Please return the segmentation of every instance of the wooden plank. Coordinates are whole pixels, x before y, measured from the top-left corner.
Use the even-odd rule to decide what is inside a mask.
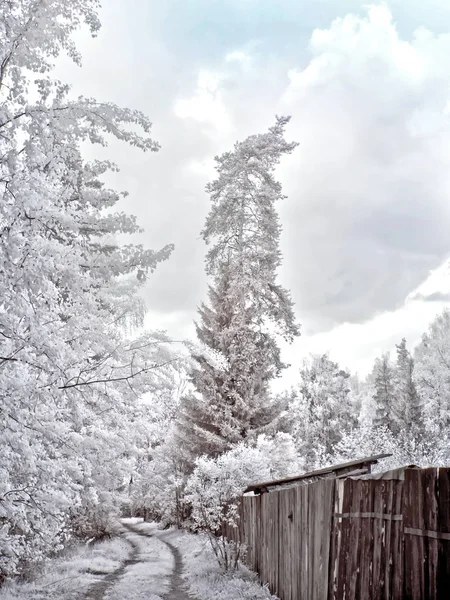
[[[320,575],[321,585],[321,591],[320,600],[328,600],[328,584],[330,553],[330,548],[332,521],[332,516],[334,509],[334,498],[335,480],[331,479],[323,481],[324,498],[323,503],[323,516],[321,542],[321,547],[320,551],[321,559]]]
[[[243,496],[242,500],[243,510],[243,541],[247,548],[245,561],[249,568],[256,571],[255,556],[255,542],[253,538],[255,529],[255,524],[253,515],[255,507],[255,496]]]
[[[394,521],[391,525],[392,529],[391,538],[391,549],[392,563],[390,575],[390,585],[392,592],[391,600],[404,600],[404,536],[403,531],[404,525],[404,521]],[[404,481],[396,481],[393,490],[393,510],[394,514],[403,514],[404,506]]]
[[[424,526],[425,530],[433,531],[437,531],[438,511],[438,493],[437,468],[427,468],[422,471],[422,476],[423,518]],[[430,600],[436,600],[437,596],[437,579],[438,557],[438,540],[432,537],[427,536],[424,540],[424,556],[425,560],[424,567],[424,586]]]
[[[261,581],[264,585],[268,582],[267,578],[266,565],[267,561],[266,557],[267,553],[266,546],[267,535],[266,531],[268,526],[267,521],[267,509],[268,495],[266,494],[260,496],[260,511],[259,534],[259,545],[260,543],[259,552],[260,555],[259,560],[259,572]]]
[[[384,558],[382,566],[383,574],[383,584],[380,597],[380,600],[392,600],[391,572],[392,550],[393,520],[387,520],[384,526]],[[386,514],[395,515],[393,502],[394,498],[394,489],[398,482],[395,480],[385,481],[383,504]]]
[[[299,489],[301,497],[301,516],[302,520],[300,541],[301,571],[300,598],[299,600],[309,600],[308,596],[309,592],[308,565],[309,565],[308,546],[309,537],[308,520],[308,486],[302,485]]]
[[[255,537],[255,546],[256,554],[255,554],[257,566],[257,572],[261,573],[263,558],[263,517],[262,500],[262,496],[258,496],[254,499],[256,500],[255,507],[255,518],[256,522]]]
[[[341,523],[340,546],[338,560],[337,589],[336,598],[340,599],[345,597],[346,589],[347,567],[350,550],[350,524],[348,519],[343,519]],[[342,513],[351,512],[353,497],[353,490],[351,484],[351,480],[345,480],[343,483],[343,490]]]
[[[382,597],[382,590],[384,579],[384,573],[381,568],[382,558],[384,551],[384,529],[386,520],[377,516],[371,519],[371,528],[373,544],[372,559],[372,568],[371,599],[378,600]],[[380,516],[384,514],[383,493],[385,482],[383,481],[374,480],[370,482],[373,505],[372,509],[375,514]]]
[[[293,543],[292,534],[294,514],[292,510],[292,489],[287,489],[280,496],[280,518],[283,524],[282,537],[280,540],[280,557],[281,563],[279,563],[279,596],[284,600],[293,600],[292,591],[294,576],[293,561],[296,551]]]
[[[450,533],[450,468],[440,468],[438,471],[438,486],[439,494],[438,503],[437,530],[443,533]],[[450,585],[450,541],[444,540],[438,540],[438,558],[436,600],[448,600]]]
[[[328,573],[328,599],[333,600],[335,599],[336,567],[338,554],[340,530],[340,525],[341,519],[334,515],[341,514],[340,499],[341,495],[340,490],[343,484],[343,481],[337,481],[334,486],[333,499],[333,510],[331,518],[330,541],[330,547]]]
[[[315,490],[312,484],[307,486],[306,486],[308,493],[308,588],[310,600],[315,600],[314,595],[315,569],[315,521],[316,517],[315,510],[316,509],[314,493]]]
[[[312,502],[314,506],[314,517],[312,522],[313,526],[313,537],[311,541],[312,545],[313,564],[312,573],[312,596],[313,600],[321,600],[321,557],[320,553],[321,549],[321,540],[323,533],[323,512],[324,508],[323,503],[324,481],[320,481],[309,487],[313,494]]]
[[[303,600],[304,578],[304,559],[305,561],[304,552],[304,511],[303,486],[295,487],[296,509],[296,517],[298,524],[294,531],[294,533],[296,540],[297,563],[296,582],[296,588],[298,592],[297,599]]]
[[[270,558],[272,566],[272,589],[275,594],[278,587],[278,572],[279,560],[278,560],[280,551],[279,544],[279,508],[278,510],[280,492],[276,492],[273,496],[272,507],[272,537]]]
[[[370,599],[371,572],[372,562],[372,529],[370,519],[360,519],[360,536],[361,540],[360,547],[360,574],[358,580],[356,598]],[[361,512],[372,512],[371,492],[370,481],[361,480]]]
[[[359,575],[360,551],[360,542],[361,518],[350,518],[348,523],[349,531],[349,537],[351,541],[347,566],[346,580],[347,597],[352,600],[356,598],[356,592]],[[361,513],[361,480],[349,480],[348,484],[351,489],[351,495],[352,499],[351,509],[352,513]]]
[[[299,543],[299,537],[298,533],[300,524],[298,512],[296,504],[296,490],[293,488],[287,490],[288,504],[288,514],[292,514],[292,519],[289,520],[288,531],[288,542],[291,549],[290,556],[290,565],[289,570],[290,574],[289,583],[289,600],[296,600],[298,597],[299,589],[298,585]]]
[[[289,573],[288,571],[289,565],[288,561],[289,557],[289,549],[287,546],[288,541],[287,536],[287,495],[283,493],[279,495],[278,504],[278,517],[279,521],[278,526],[279,538],[278,542],[279,546],[278,559],[278,578],[277,595],[283,600],[288,600],[289,589],[288,588],[288,581]]]
[[[422,537],[406,534],[404,537],[405,541],[404,584],[406,597],[411,600],[420,600],[425,597],[424,574],[424,543]],[[423,529],[423,500],[421,491],[422,485],[421,471],[418,469],[408,469],[405,471],[404,494],[404,527],[411,528]]]

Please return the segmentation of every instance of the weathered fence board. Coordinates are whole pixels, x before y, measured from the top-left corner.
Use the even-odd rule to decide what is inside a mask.
[[[419,470],[406,470],[405,475],[405,502],[404,523],[405,545],[405,576],[411,571],[411,577],[405,577],[405,597],[409,600],[417,600],[424,598],[431,600],[442,600],[449,597],[450,583],[450,509],[449,480],[450,470],[430,468]]]
[[[334,573],[334,586],[330,585],[330,598],[352,600],[363,598],[380,600],[402,598],[401,590],[396,593],[393,572],[402,571],[402,554],[395,540],[402,526],[402,516],[400,512],[396,513],[395,493],[401,492],[402,482],[397,480],[357,480],[347,479],[338,483],[337,493],[342,499],[339,512],[335,512],[335,522],[332,532],[332,553],[330,559],[330,572]]]
[[[447,539],[440,539],[438,542],[438,569],[437,600],[443,600],[448,597],[448,591],[450,588],[450,498],[450,469],[439,469],[438,478],[439,499],[438,508],[437,529],[443,534],[447,533]]]

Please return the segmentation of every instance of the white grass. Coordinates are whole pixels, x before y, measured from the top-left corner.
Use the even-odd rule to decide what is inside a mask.
[[[184,578],[188,585],[190,592],[200,600],[277,600],[277,597],[272,595],[266,586],[262,586],[258,580],[257,575],[243,565],[235,572],[231,574],[225,574],[221,570],[205,535],[193,535],[179,532],[177,545],[182,554],[185,567]]]
[[[63,557],[46,561],[41,571],[33,582],[21,583],[13,582],[5,584],[0,591],[0,600],[70,600],[78,598],[94,583],[101,580],[104,576],[118,569],[127,558],[131,548],[125,539],[116,538],[97,544],[88,546],[80,545],[66,552]]]

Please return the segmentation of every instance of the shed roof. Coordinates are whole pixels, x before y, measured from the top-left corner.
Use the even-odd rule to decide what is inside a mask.
[[[380,460],[387,457],[392,456],[392,454],[380,454],[344,463],[305,473],[297,476],[249,485],[244,491],[245,494],[251,492],[258,494],[268,492],[272,489],[279,487],[285,487],[297,483],[301,483],[311,479],[315,480],[329,476],[337,477],[363,475],[371,472],[371,466]]]

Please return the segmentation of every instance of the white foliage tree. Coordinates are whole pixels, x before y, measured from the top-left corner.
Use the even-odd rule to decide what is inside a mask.
[[[335,445],[339,442],[343,435],[356,424],[358,415],[353,404],[350,376],[348,372],[340,368],[338,364],[330,360],[327,354],[322,355],[313,355],[305,361],[300,373],[300,383],[291,392],[289,413],[292,426],[292,432],[296,441],[298,450],[303,460],[303,468],[307,470],[314,468],[320,465],[323,455],[331,454]]]
[[[424,467],[450,464],[450,432],[439,435],[437,427],[428,437],[412,437],[406,433],[393,434],[389,427],[363,424],[359,427],[347,432],[336,446],[331,454],[325,457],[322,466],[353,460],[383,453],[387,453],[393,455],[382,460],[374,467],[374,471],[379,472],[413,464]]]
[[[447,431],[450,425],[450,311],[446,310],[439,314],[430,325],[428,332],[423,335],[421,343],[416,348],[414,357],[415,361],[414,379],[419,393],[423,400],[423,410],[427,428],[438,425],[440,430]]]
[[[0,469],[0,575],[15,573],[28,561],[59,547],[70,514],[102,502],[121,484],[131,465],[127,439],[119,439],[135,399],[158,388],[177,358],[167,345],[167,339],[161,331],[129,339],[123,328],[142,324],[143,307],[137,291],[158,263],[169,257],[172,245],[155,252],[133,244],[120,245],[114,241],[116,236],[140,231],[136,219],[113,209],[123,195],[106,188],[101,177],[116,166],[108,162],[85,162],[81,152],[83,142],[102,145],[112,136],[144,151],[157,151],[159,145],[150,137],[151,123],[142,113],[83,97],[72,99],[69,87],[51,78],[52,61],[63,50],[77,63],[81,62],[70,35],[85,21],[94,36],[99,28],[97,0],[16,0],[0,4],[0,438],[2,459]]]

